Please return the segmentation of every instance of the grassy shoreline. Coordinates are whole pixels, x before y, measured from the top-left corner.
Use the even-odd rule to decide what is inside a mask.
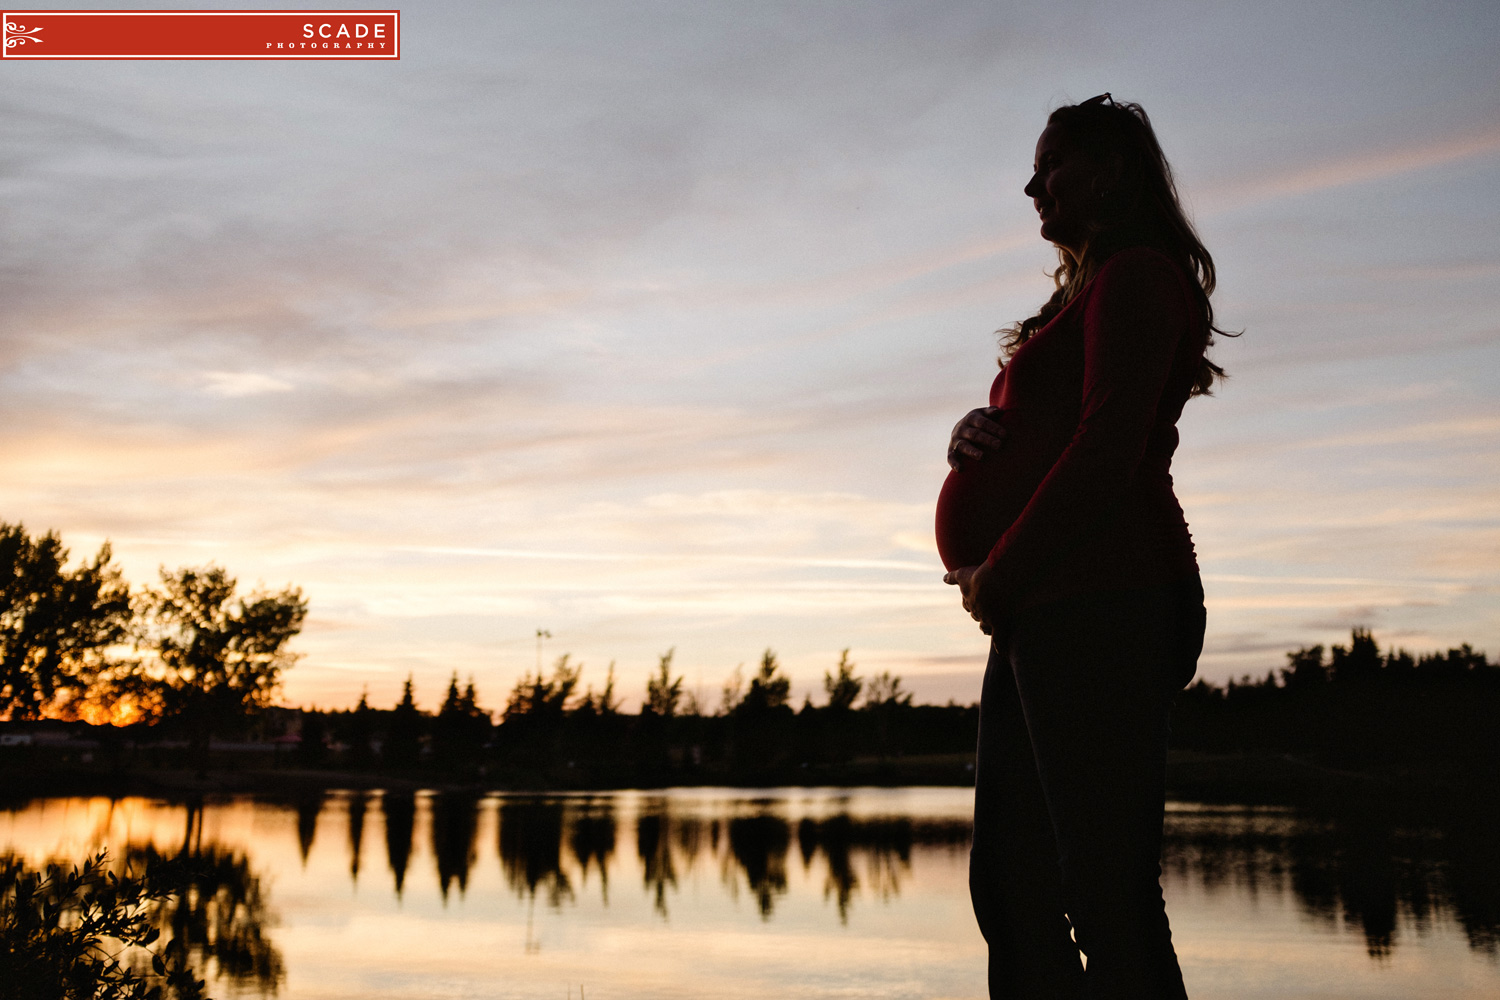
[[[181,767],[118,769],[74,763],[0,768],[0,796],[9,801],[77,795],[117,797],[138,796],[169,798],[246,794],[270,796],[296,795],[336,789],[526,793],[608,791],[638,788],[695,787],[824,787],[973,786],[973,754],[945,754],[851,761],[847,763],[740,774],[723,772],[667,773],[629,780],[626,775],[604,775],[561,766],[544,773],[495,771],[461,776],[432,770],[387,771],[274,767],[216,767],[200,770]],[[1331,768],[1286,754],[1173,751],[1168,762],[1167,785],[1169,800],[1251,805],[1420,807],[1438,802],[1459,802],[1494,809],[1500,801],[1493,783],[1469,776],[1420,772],[1382,773]]]

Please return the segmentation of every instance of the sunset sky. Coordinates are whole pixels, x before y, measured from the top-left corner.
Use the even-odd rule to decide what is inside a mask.
[[[611,660],[632,705],[664,650],[710,704],[732,670],[775,648],[802,699],[848,646],[861,674],[893,670],[922,701],[977,700],[986,642],[942,581],[931,530],[949,428],[984,398],[995,371],[996,331],[1045,300],[1054,257],[1021,190],[1048,110],[1105,91],[1147,107],[1220,274],[1219,322],[1244,334],[1214,348],[1232,378],[1215,397],[1189,403],[1174,471],[1204,572],[1211,618],[1201,675],[1216,681],[1282,666],[1286,649],[1344,640],[1356,624],[1415,652],[1466,642],[1500,655],[1500,5],[1407,3],[571,2],[424,4],[403,10],[400,62],[8,62],[0,77],[0,520],[57,530],[78,557],[109,541],[132,582],[151,583],[159,567],[222,563],[247,587],[300,585],[312,607],[284,693],[290,703],[390,705],[409,672],[429,709],[456,670],[492,709],[537,657],[571,653],[596,687]]]

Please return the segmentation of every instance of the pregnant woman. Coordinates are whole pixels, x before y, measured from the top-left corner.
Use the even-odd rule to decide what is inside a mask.
[[[1185,998],[1160,887],[1160,856],[1169,711],[1175,694],[1191,679],[1203,640],[1204,606],[1194,549],[1169,473],[1178,417],[1190,396],[1207,393],[1223,372],[1204,356],[1213,331],[1214,264],[1179,205],[1171,172],[1143,108],[1104,96],[1054,110],[1036,146],[1034,175],[1025,188],[1060,259],[1055,292],[1036,315],[1005,331],[1004,356],[986,407],[970,412],[954,430],[936,521],[940,554],[970,613],[992,639],[982,693],[970,886],[974,908],[988,947],[991,998]]]

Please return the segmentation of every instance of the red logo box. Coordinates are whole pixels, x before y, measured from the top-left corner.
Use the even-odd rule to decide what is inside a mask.
[[[31,11],[4,11],[1,59],[400,59],[399,11]]]

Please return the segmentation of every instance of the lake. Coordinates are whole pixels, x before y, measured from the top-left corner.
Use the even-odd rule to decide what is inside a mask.
[[[984,949],[968,905],[966,877],[971,789],[707,789],[550,795],[328,792],[280,801],[245,796],[188,804],[140,798],[39,799],[0,811],[0,851],[37,865],[54,858],[76,861],[104,847],[117,859],[185,853],[215,874],[191,901],[215,997],[274,995],[292,1000],[411,998],[983,998]],[[1196,999],[1500,997],[1500,889],[1491,832],[1465,837],[1389,825],[1349,824],[1282,809],[1173,804],[1168,814],[1163,883],[1189,990]]]

